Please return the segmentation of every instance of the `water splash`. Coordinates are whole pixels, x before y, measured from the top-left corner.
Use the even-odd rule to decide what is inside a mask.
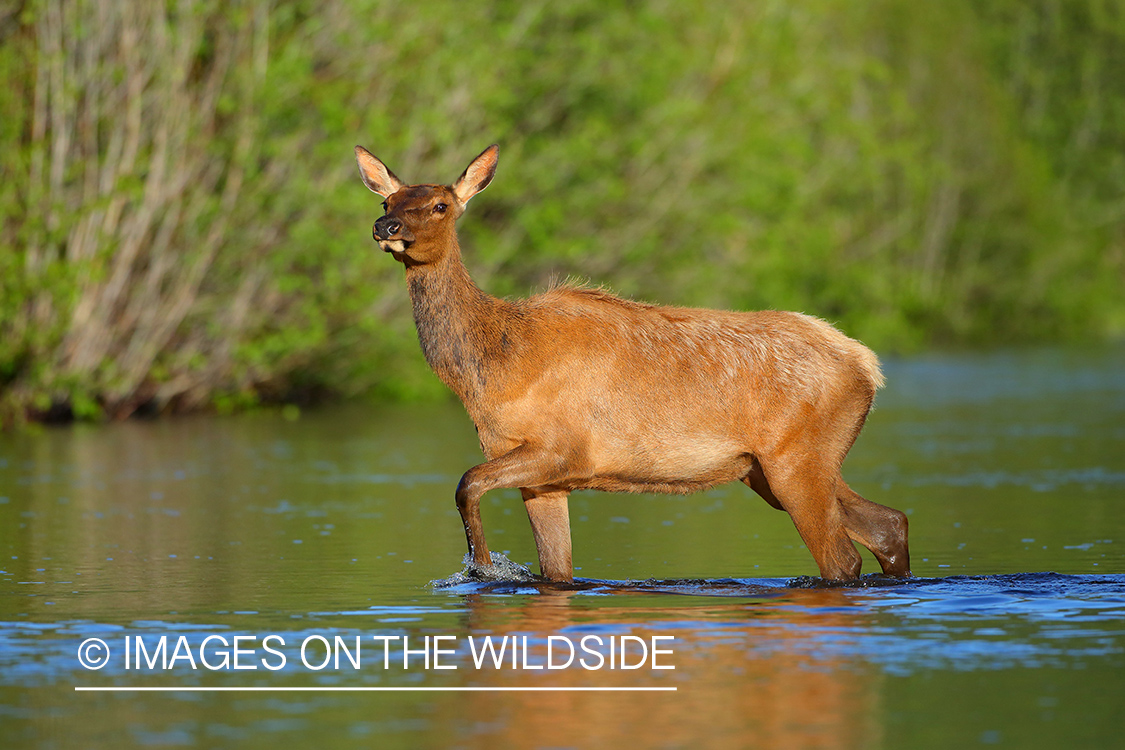
[[[859,589],[885,587],[896,587],[910,584],[922,579],[911,577],[904,578],[886,575],[879,573],[870,573],[853,580],[845,581],[835,581],[814,576],[804,575],[788,580],[785,585],[787,588],[802,589],[825,589],[842,588]]]
[[[474,563],[471,553],[467,553],[463,559],[464,569],[447,578],[430,581],[429,585],[436,589],[451,588],[468,583],[491,582],[511,582],[520,583],[542,581],[541,577],[535,574],[527,567],[508,558],[502,553],[491,551],[491,564],[482,566]]]

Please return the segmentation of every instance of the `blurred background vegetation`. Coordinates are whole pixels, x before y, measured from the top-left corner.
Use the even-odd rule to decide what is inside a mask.
[[[725,3],[605,0],[407,3],[366,0],[159,3],[146,0],[0,0],[0,421],[73,416],[89,418],[337,395],[425,396],[442,392],[418,352],[400,269],[370,241],[380,202],[359,183],[351,146],[366,145],[408,182],[451,181],[486,144],[501,143],[499,177],[461,222],[466,261],[480,286],[499,295],[523,295],[571,275],[627,294],[666,304],[803,310],[829,319],[884,353],[937,346],[1107,339],[1125,333],[1125,0],[901,0]]]

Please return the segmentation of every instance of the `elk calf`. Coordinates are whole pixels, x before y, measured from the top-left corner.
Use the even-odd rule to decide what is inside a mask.
[[[385,214],[374,223],[373,236],[381,248],[403,264],[422,352],[435,373],[458,395],[477,428],[486,462],[465,472],[455,496],[475,565],[491,565],[479,511],[482,494],[497,488],[520,488],[535,539],[542,575],[557,582],[573,580],[567,493],[582,489],[633,492],[689,493],[740,479],[776,508],[787,511],[825,579],[846,580],[858,577],[862,561],[851,539],[870,549],[887,575],[910,576],[905,514],[861,498],[841,478],[841,463],[860,431],[883,380],[877,358],[869,349],[818,318],[791,312],[732,312],[657,306],[622,299],[600,290],[562,286],[525,300],[501,300],[479,290],[464,267],[454,224],[471,198],[491,183],[499,149],[494,144],[478,155],[453,185],[405,185],[378,159],[358,145],[355,151],[364,184],[384,199]]]

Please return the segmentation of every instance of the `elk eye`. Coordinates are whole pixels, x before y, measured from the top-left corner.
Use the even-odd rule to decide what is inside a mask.
[[[439,203],[434,206],[433,211],[435,213],[445,213],[448,207],[447,204]]]
[[[385,201],[382,202],[382,207],[385,212],[387,211],[387,202]]]

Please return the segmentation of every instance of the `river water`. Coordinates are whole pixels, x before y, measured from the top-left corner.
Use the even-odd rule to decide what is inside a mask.
[[[430,586],[460,570],[465,541],[452,497],[459,476],[480,458],[472,426],[456,403],[417,406],[345,405],[288,415],[276,412],[37,430],[0,436],[0,735],[5,748],[236,747],[676,747],[891,748],[1110,746],[1119,741],[1125,680],[1125,349],[1091,352],[1045,351],[929,356],[886,362],[888,385],[843,470],[857,492],[909,513],[914,580],[899,583],[871,576],[853,587],[816,587],[815,566],[789,521],[739,483],[690,497],[575,494],[570,501],[577,583],[569,587],[507,582]],[[517,491],[486,495],[483,512],[490,547],[534,568],[534,546]],[[863,550],[865,574],[879,568]]]

